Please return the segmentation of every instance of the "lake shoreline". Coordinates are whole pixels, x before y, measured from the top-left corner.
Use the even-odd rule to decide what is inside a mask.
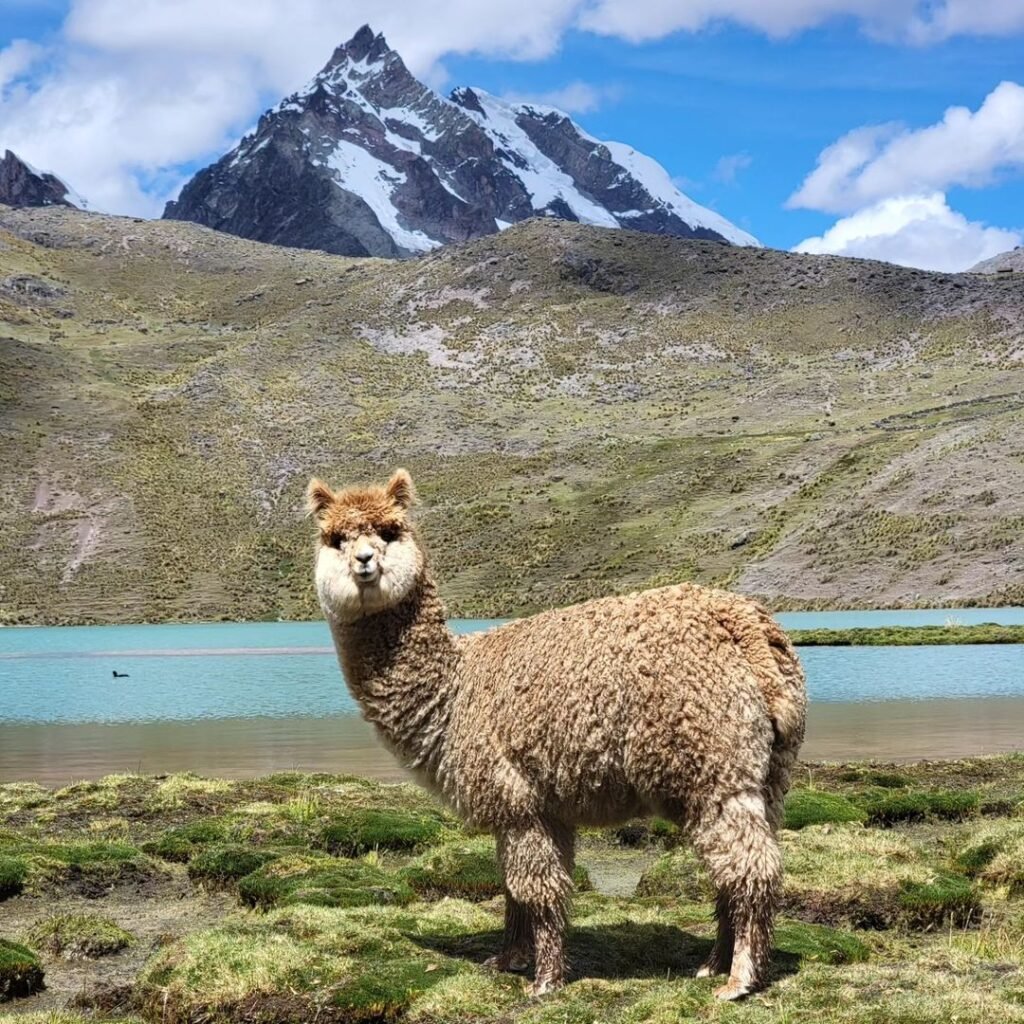
[[[0,784],[30,779],[48,785],[65,785],[120,772],[163,774],[188,771],[207,776],[244,779],[281,771],[322,772],[363,775],[386,783],[410,779],[358,714],[343,714],[323,717],[213,719],[201,721],[102,723],[0,723]],[[802,758],[815,762],[841,762],[852,760],[904,763],[1015,753],[1024,735],[1024,697],[912,700],[811,703]]]

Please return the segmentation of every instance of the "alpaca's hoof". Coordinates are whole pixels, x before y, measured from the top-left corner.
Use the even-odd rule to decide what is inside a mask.
[[[748,995],[752,990],[752,986],[746,984],[734,979],[730,979],[730,981],[716,990],[714,994],[716,998],[721,1001],[733,1001],[741,999]]]
[[[563,987],[564,982],[551,979],[541,978],[526,986],[526,993],[531,998],[537,998],[557,990]]]
[[[530,958],[527,954],[518,952],[508,953],[504,952],[493,956],[484,961],[484,967],[504,972],[523,973],[529,968]]]
[[[698,968],[694,977],[700,979],[721,975],[727,973],[727,969],[715,958],[711,958]]]

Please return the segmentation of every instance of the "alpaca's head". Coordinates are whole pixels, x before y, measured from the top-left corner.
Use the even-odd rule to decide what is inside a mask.
[[[319,528],[315,579],[322,610],[329,620],[350,623],[399,604],[411,593],[424,569],[424,558],[408,517],[409,510],[416,498],[410,475],[400,468],[384,486],[350,487],[335,493],[321,480],[313,479],[308,486],[308,507]]]

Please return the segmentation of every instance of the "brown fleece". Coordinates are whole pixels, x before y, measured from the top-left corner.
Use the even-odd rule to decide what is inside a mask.
[[[718,888],[718,941],[703,973],[731,973],[719,996],[734,999],[766,984],[774,914],[780,890],[781,860],[776,838],[789,776],[803,737],[806,699],[803,673],[787,636],[763,608],[742,596],[686,583],[545,612],[475,636],[457,639],[447,628],[445,612],[418,541],[410,532],[394,546],[397,579],[412,558],[402,544],[414,544],[415,576],[396,602],[380,609],[380,598],[367,599],[368,615],[333,606],[318,572],[318,586],[346,679],[365,716],[399,757],[471,823],[494,831],[507,892],[505,949],[490,962],[503,969],[518,969],[536,957],[535,995],[562,985],[566,971],[563,943],[572,879],[575,827],[612,824],[641,814],[658,813],[686,829]],[[412,483],[402,470],[384,487],[333,493],[317,480],[310,487],[311,508],[321,527],[321,544],[339,545],[339,535],[378,554],[383,587],[389,579],[389,549],[375,531],[391,537],[413,501]],[[342,572],[344,548],[326,572]]]

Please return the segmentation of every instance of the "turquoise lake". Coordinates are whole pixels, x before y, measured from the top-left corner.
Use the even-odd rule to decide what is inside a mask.
[[[0,628],[0,779],[83,777],[130,766],[154,770],[190,768],[226,774],[310,765],[388,775],[390,771],[342,681],[327,628],[322,622]],[[989,750],[994,735],[1004,732],[997,749],[1024,747],[1024,644],[927,647],[803,648],[812,708],[810,740],[817,720],[821,739],[827,720],[841,741],[862,732],[852,750],[874,755],[939,756],[928,745],[942,729],[958,751],[967,732],[975,737],[965,752]],[[1024,623],[1024,608],[781,614],[778,618],[789,628],[841,627],[989,622]],[[495,626],[491,621],[459,620],[451,623],[458,633]],[[890,745],[874,750],[872,743],[888,732]],[[254,759],[254,744],[268,755]],[[328,758],[322,747],[338,746]]]

